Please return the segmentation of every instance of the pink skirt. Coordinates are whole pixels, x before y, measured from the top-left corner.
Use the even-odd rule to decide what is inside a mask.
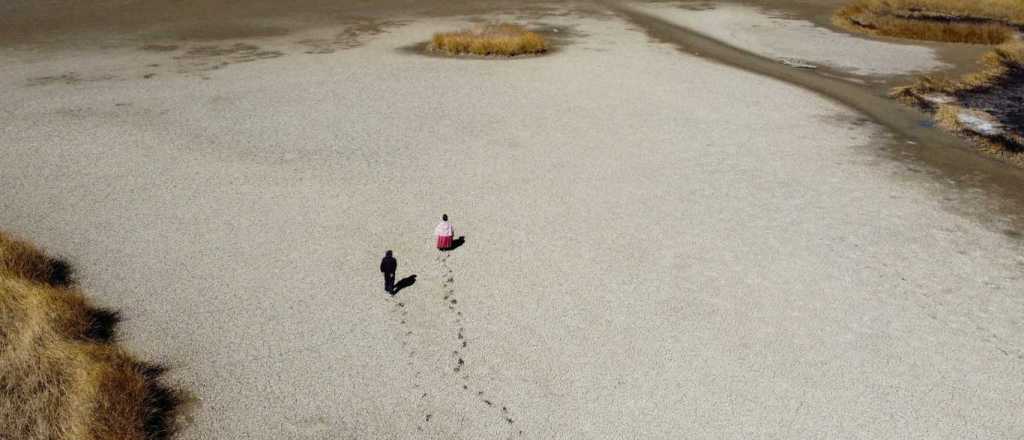
[[[446,250],[451,248],[453,243],[453,236],[437,236],[437,248],[440,250]]]

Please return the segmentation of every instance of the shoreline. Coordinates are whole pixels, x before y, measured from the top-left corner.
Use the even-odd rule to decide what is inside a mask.
[[[991,48],[978,61],[982,66],[953,79],[936,75],[917,76],[909,85],[900,85],[892,88],[890,95],[905,103],[921,109],[932,115],[939,126],[973,144],[980,153],[995,157],[1015,167],[1024,168],[1024,112],[1019,101],[1024,98],[1024,47],[1020,41],[1024,38],[1024,23],[1016,22],[1008,17],[976,16],[964,11],[961,15],[923,10],[874,10],[857,3],[850,3],[836,11],[831,23],[852,33],[892,38],[903,38],[913,41],[947,41],[957,44],[981,44]]]
[[[946,179],[971,187],[983,189],[1005,203],[998,203],[997,217],[1011,219],[1016,229],[1024,228],[1024,218],[1018,214],[1024,211],[1024,192],[1018,191],[1024,179],[1024,169],[1015,166],[1004,158],[979,153],[968,141],[932,125],[930,116],[920,110],[887,97],[871,94],[871,88],[829,75],[827,70],[820,72],[791,68],[779,62],[717,40],[623,3],[612,0],[602,3],[620,13],[654,38],[676,46],[680,51],[771,78],[809,90],[855,110],[891,131],[897,136],[887,145],[894,159],[901,160],[907,156],[928,164]]]

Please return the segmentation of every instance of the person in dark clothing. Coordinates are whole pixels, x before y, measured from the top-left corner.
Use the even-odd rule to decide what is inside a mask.
[[[393,256],[391,250],[387,250],[385,255],[380,264],[380,270],[384,275],[384,287],[387,292],[393,294],[395,293],[395,281],[397,266],[397,261]]]

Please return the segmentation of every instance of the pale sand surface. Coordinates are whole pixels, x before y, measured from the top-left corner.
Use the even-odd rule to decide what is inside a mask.
[[[692,3],[659,3],[635,2],[633,6],[729,44],[769,58],[790,58],[827,66],[856,75],[867,76],[909,74],[947,69],[952,67],[939,59],[934,49],[908,43],[904,44],[870,39],[821,27],[808,20],[789,17],[782,9],[763,8],[727,3],[708,3],[695,10]]]
[[[560,18],[545,22],[577,24],[575,43],[550,56],[505,62],[424,57],[394,49],[467,22],[424,18],[369,39],[363,46],[326,55],[295,54],[203,72],[166,72],[148,80],[138,77],[149,63],[172,67],[171,55],[122,49],[34,56],[5,52],[0,61],[1,226],[68,257],[79,267],[84,287],[101,302],[125,312],[121,336],[142,357],[168,363],[173,384],[192,390],[198,401],[182,439],[493,438],[1018,438],[1024,435],[1024,295],[1022,246],[993,227],[1001,221],[955,214],[985,203],[984,195],[964,192],[879,153],[885,135],[849,111],[800,89],[679,53],[616,20]],[[440,213],[447,212],[467,242],[441,264],[430,235]],[[400,278],[415,273],[419,281],[389,300],[376,268],[385,249],[396,251]],[[101,80],[26,86],[26,80],[70,71]],[[453,272],[454,311],[444,305],[446,266]],[[289,51],[290,39],[252,43]]]

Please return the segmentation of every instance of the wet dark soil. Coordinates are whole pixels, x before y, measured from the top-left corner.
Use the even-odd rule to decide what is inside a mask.
[[[962,106],[983,111],[993,116],[1004,125],[1006,129],[1019,139],[1024,139],[1024,68],[1012,68],[1010,72],[1002,81],[983,89],[959,92],[955,96]],[[1024,151],[1024,144],[1017,142],[1009,146],[1016,151]]]

